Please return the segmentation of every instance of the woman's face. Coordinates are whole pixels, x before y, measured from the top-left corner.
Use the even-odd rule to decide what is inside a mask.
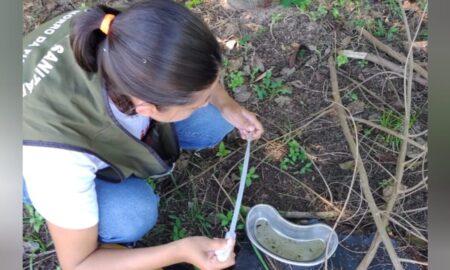
[[[195,102],[191,104],[183,105],[178,105],[161,108],[157,108],[155,105],[145,102],[133,97],[131,98],[136,107],[136,112],[141,115],[146,116],[157,121],[166,123],[171,122],[175,122],[183,120],[187,118],[196,110],[200,108],[204,107],[208,105],[212,94],[214,90],[219,82],[217,78],[216,81],[208,88],[204,90],[194,93],[194,98]]]

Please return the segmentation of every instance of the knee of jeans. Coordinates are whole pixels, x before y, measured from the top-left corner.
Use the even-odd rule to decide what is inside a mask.
[[[206,134],[203,132],[198,132],[194,131],[190,134],[187,134],[189,139],[185,141],[181,141],[181,148],[188,150],[199,150],[212,148],[219,144],[224,138],[227,134],[231,132],[234,128],[233,126],[224,120],[223,119],[224,123],[220,127],[216,127],[214,131]]]
[[[140,239],[154,227],[157,221],[158,215],[159,196],[153,194],[148,199],[137,202],[134,202],[131,208],[115,213],[115,215],[108,220],[100,220],[99,225],[99,241],[105,243],[128,243],[137,241]]]

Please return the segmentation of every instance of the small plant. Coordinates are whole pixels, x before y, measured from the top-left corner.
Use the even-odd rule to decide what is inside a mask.
[[[315,20],[323,18],[328,14],[328,11],[326,7],[320,4],[316,11],[311,12],[312,18]]]
[[[225,147],[225,145],[222,141],[219,145],[219,148],[217,153],[216,156],[220,157],[224,157],[228,155],[231,151]]]
[[[359,59],[361,60],[357,60],[359,61],[357,62],[360,67],[363,68],[367,66],[368,65],[368,61],[364,59]]]
[[[274,24],[282,20],[283,17],[282,14],[278,13],[272,13],[271,16],[271,24]]]
[[[222,213],[218,213],[217,216],[218,218],[221,222],[221,226],[224,227],[230,224],[232,220],[233,212],[234,211],[229,210],[226,214]],[[237,230],[241,230],[244,229],[244,224],[240,223],[238,223],[236,227]]]
[[[387,34],[387,39],[388,41],[392,41],[394,38],[395,34],[399,32],[399,29],[397,27],[393,26],[391,26],[388,31]]]
[[[245,35],[239,39],[239,45],[243,47],[246,47],[251,38],[249,35]]]
[[[261,84],[255,85],[254,84],[252,88],[256,94],[258,98],[258,99],[262,100],[268,97],[272,98],[273,97],[279,95],[287,95],[292,93],[292,91],[289,87],[285,87],[282,81],[283,80],[273,80],[272,78],[272,74],[271,70],[267,70],[265,74]]]
[[[244,79],[243,75],[241,71],[236,71],[238,72],[233,72],[229,74],[229,80],[228,84],[232,91],[235,91],[236,89],[244,84]]]
[[[312,172],[312,167],[313,165],[309,159],[308,156],[305,151],[295,139],[288,141],[288,143],[289,151],[288,156],[282,160],[280,164],[280,168],[283,170],[287,170],[289,167],[294,165],[299,162],[303,165],[302,166],[300,170],[300,174],[306,174],[310,172]]]
[[[229,64],[229,59],[225,57],[223,59],[223,63],[222,64],[224,69],[228,68]]]
[[[250,81],[253,82],[254,82],[256,78],[256,74],[259,72],[259,68],[257,67],[256,67],[252,69],[250,76]]]
[[[337,7],[333,7],[331,11],[332,16],[336,19],[338,19],[340,16],[340,12],[338,8]]]
[[[383,21],[380,19],[376,19],[375,22],[375,28],[374,35],[378,37],[385,37],[386,33],[386,32]]]
[[[183,238],[187,236],[187,232],[186,229],[182,227],[181,223],[181,219],[177,216],[173,215],[169,215],[169,218],[173,219],[174,221],[172,232],[172,240],[175,241]]]
[[[348,63],[348,61],[349,61],[347,56],[342,54],[338,54],[338,55],[336,59],[338,67],[339,67]]]
[[[297,7],[300,11],[304,12],[308,8],[311,3],[311,0],[281,0],[281,4],[285,7],[293,6],[293,5]]]
[[[28,222],[35,232],[38,233],[45,223],[45,219],[36,211],[32,205],[27,205],[25,206],[28,214]]]
[[[150,186],[153,190],[156,190],[156,184],[154,180],[150,177],[149,176],[146,180],[146,181]]]
[[[386,128],[396,131],[401,131],[403,124],[403,119],[397,116],[391,111],[384,111],[379,120],[380,121],[380,125]],[[394,149],[399,149],[399,146],[401,142],[401,139],[395,136],[388,134],[387,134],[383,136],[384,143],[390,146]]]
[[[197,200],[192,201],[194,202],[188,202],[188,211],[190,219],[191,219],[199,229],[203,235],[208,235],[209,237],[210,233],[209,230],[210,230],[212,226],[208,221],[205,216]]]
[[[300,48],[298,53],[298,57],[301,59],[303,59],[305,57],[306,51],[304,48]]]
[[[189,0],[185,2],[185,6],[190,9],[191,9],[201,4],[203,4],[203,0]]]
[[[397,1],[398,0],[387,0],[387,3],[389,8],[395,15],[401,19],[402,18],[402,14],[401,9]]]
[[[306,174],[310,172],[312,172],[312,163],[309,161],[307,161],[305,165],[301,168],[300,173],[302,175]]]
[[[384,189],[385,188],[392,187],[394,183],[393,179],[385,179],[379,182],[380,186],[380,187]]]
[[[353,102],[354,101],[360,100],[359,99],[359,98],[358,94],[354,91],[351,91],[347,93],[343,96]]]
[[[253,180],[258,179],[260,175],[256,174],[256,170],[255,167],[250,167],[247,173],[246,180],[246,187],[248,187],[252,184]],[[239,167],[239,171],[241,175],[242,173],[242,169],[243,165],[241,164]]]

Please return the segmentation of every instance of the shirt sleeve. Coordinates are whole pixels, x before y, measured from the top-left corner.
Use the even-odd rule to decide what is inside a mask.
[[[60,227],[68,229],[82,229],[91,227],[98,223],[98,209],[96,192],[95,187],[95,173],[98,167],[93,156],[87,154],[69,150],[53,148],[32,146],[23,146],[23,175],[29,196],[36,210],[48,221]]]

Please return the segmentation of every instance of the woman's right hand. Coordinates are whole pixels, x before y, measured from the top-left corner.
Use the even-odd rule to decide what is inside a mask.
[[[182,249],[185,257],[185,261],[197,267],[202,270],[210,270],[223,269],[231,266],[235,264],[235,254],[233,251],[225,262],[220,262],[215,255],[215,251],[225,248],[227,245],[227,239],[211,239],[206,237],[200,236],[195,236],[182,239],[183,247]]]

